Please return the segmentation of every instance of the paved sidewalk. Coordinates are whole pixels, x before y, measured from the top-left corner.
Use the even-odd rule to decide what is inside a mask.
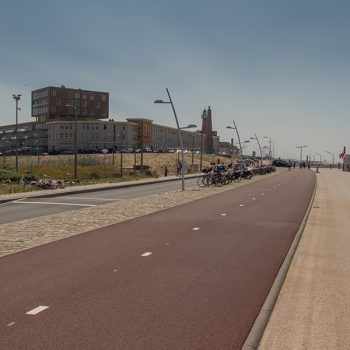
[[[317,179],[317,190],[315,200],[306,226],[284,284],[259,347],[260,350],[305,350],[350,349],[350,304],[349,300],[350,292],[350,190],[349,186],[350,174],[342,171],[326,169],[320,169]]]

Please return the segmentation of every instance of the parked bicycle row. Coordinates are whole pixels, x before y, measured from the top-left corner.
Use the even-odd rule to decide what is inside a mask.
[[[247,180],[251,179],[255,175],[262,175],[273,172],[277,169],[271,165],[257,165],[242,163],[236,163],[227,165],[222,164],[216,164],[211,167],[207,169],[203,169],[203,174],[197,180],[197,185],[200,187],[205,187],[214,186],[221,187],[224,185],[234,182],[238,183],[242,180]]]

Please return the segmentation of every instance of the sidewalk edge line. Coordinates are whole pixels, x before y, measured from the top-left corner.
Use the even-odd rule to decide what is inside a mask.
[[[314,202],[317,188],[317,177],[314,175],[316,179],[313,193],[311,197],[309,205],[299,228],[296,234],[289,250],[280,268],[269,293],[266,298],[264,303],[243,345],[241,350],[249,350],[258,349],[259,345],[264,333],[277,300],[281,289],[283,285],[290,266],[293,260],[296,251],[303,233]]]

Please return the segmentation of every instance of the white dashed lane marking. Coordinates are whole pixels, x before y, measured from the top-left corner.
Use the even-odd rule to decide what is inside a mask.
[[[200,229],[201,228],[197,227],[195,227],[191,230],[196,231]]]
[[[15,324],[15,322],[10,322],[12,323],[7,324],[7,327],[9,327]]]
[[[121,201],[125,199],[115,198],[114,199],[108,198],[92,197],[84,197],[70,196],[68,197],[67,195],[67,198],[72,199],[89,200],[106,201]]]
[[[257,199],[255,198],[254,196],[252,199],[253,201]]]
[[[153,254],[151,253],[153,252],[146,252],[140,255],[143,257],[146,257]]]
[[[240,207],[244,207],[244,204],[240,204]]]
[[[38,307],[31,310],[26,313],[28,315],[36,315],[41,312],[49,308],[48,306],[38,306]]]
[[[92,207],[94,207],[97,205],[87,204],[69,203],[51,202],[38,202],[32,201],[34,202],[26,201],[17,200],[10,203],[23,204],[32,204],[57,205],[74,206]]]
[[[221,216],[226,216],[227,214],[226,213],[222,213]]]

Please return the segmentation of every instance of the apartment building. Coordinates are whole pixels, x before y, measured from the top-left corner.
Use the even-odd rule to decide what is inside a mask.
[[[46,122],[56,120],[67,120],[72,119],[76,115],[79,120],[90,120],[105,119],[109,117],[109,93],[105,92],[68,88],[62,85],[61,87],[53,87],[51,86],[32,91],[31,98],[31,113],[37,122]]]
[[[79,151],[84,151],[94,149],[98,150],[103,149],[114,148],[118,150],[131,148],[134,149],[138,148],[138,124],[129,122],[115,121],[112,119],[108,121],[97,120],[91,121],[77,120],[77,147]],[[55,121],[47,123],[48,127],[48,151],[61,150],[73,150],[75,146],[75,121]]]
[[[17,125],[17,134],[16,131],[16,126],[15,124],[3,126],[0,126],[0,152],[6,154],[6,152],[11,153],[15,153],[16,147],[16,134],[18,139],[18,143],[17,144],[18,148],[31,148],[36,150],[40,152],[45,152],[48,148],[48,141],[47,132],[48,128],[46,123],[30,122],[22,123]]]

